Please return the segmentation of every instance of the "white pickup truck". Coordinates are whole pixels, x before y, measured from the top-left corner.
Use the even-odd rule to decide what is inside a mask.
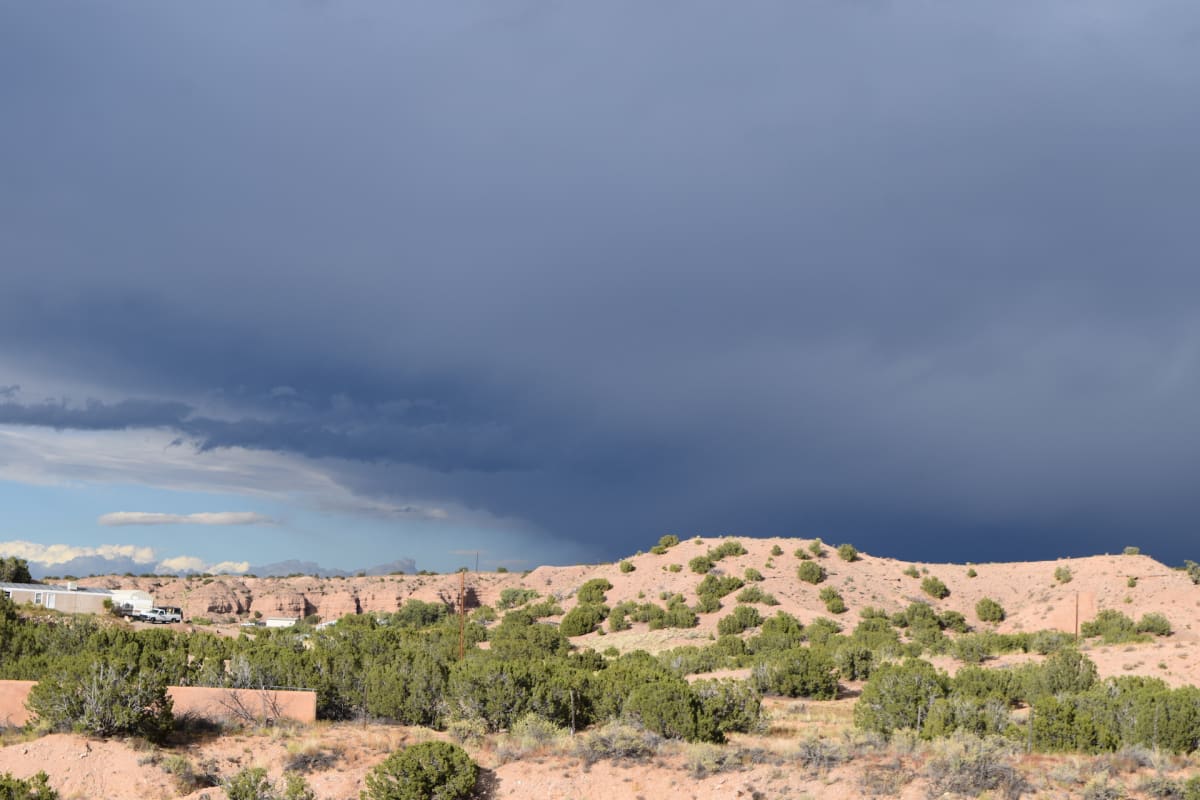
[[[182,622],[182,615],[180,611],[176,609],[168,609],[156,607],[144,612],[140,616],[140,620],[152,623],[165,623]]]

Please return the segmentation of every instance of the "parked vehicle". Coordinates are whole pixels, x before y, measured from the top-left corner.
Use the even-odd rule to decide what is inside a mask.
[[[141,615],[141,620],[152,623],[165,623],[182,622],[182,615],[179,609],[175,608],[161,608],[155,607],[146,612]]]

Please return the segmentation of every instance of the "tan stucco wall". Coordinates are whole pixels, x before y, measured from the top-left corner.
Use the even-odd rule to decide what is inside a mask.
[[[25,724],[29,717],[29,713],[25,707],[25,701],[36,682],[30,681],[5,680],[0,682],[0,727],[18,727]]]
[[[174,715],[178,718],[187,715],[213,720],[239,721],[235,712],[239,705],[251,714],[278,719],[287,719],[305,723],[313,722],[316,718],[316,693],[311,691],[226,689],[203,687],[173,687],[168,687],[168,694],[172,698]],[[5,680],[0,682],[0,727],[17,727],[25,724],[31,717],[24,703],[36,682]]]

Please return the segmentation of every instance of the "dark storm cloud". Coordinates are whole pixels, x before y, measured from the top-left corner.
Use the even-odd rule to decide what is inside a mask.
[[[0,95],[8,112],[0,134],[0,360],[19,378],[48,371],[125,396],[182,400],[142,409],[144,424],[172,426],[205,448],[249,446],[336,460],[340,477],[364,492],[451,500],[585,541],[607,556],[638,548],[661,532],[817,533],[878,552],[983,559],[1028,542],[1037,556],[1127,544],[1181,559],[1199,505],[1191,486],[1200,445],[1200,278],[1195,217],[1200,205],[1200,12],[1192,3],[968,4],[867,2],[514,4],[393,7],[358,5],[151,7],[98,4],[70,15],[42,5],[0,9]],[[84,427],[103,410],[114,427],[134,409],[22,406],[0,405],[8,422]]]

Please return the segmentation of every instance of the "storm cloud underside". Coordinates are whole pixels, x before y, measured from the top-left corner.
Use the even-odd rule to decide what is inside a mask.
[[[1200,232],[1200,10],[1193,2],[805,3],[470,3],[430,6],[344,4],[62,7],[11,4],[0,9],[0,265],[0,424],[86,430],[170,429],[198,450],[267,449],[314,461],[361,497],[477,509],[611,558],[647,547],[660,534],[818,535],[878,554],[982,560],[1092,552],[1132,543],[1168,561],[1186,558],[1200,502],[1192,487],[1200,460]]]

